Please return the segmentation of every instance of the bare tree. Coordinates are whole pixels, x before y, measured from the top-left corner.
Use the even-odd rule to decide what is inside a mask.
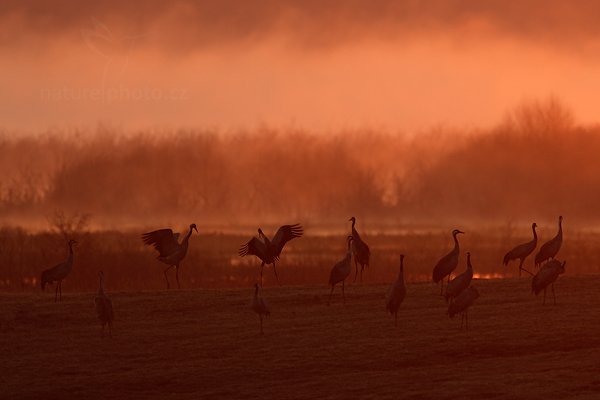
[[[67,240],[71,238],[77,237],[87,230],[91,219],[91,214],[87,213],[74,213],[69,215],[63,210],[57,209],[51,216],[47,216],[47,220],[50,225],[52,230]]]

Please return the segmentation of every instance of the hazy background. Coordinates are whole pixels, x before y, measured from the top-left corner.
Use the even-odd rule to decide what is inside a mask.
[[[238,0],[210,1],[137,2],[107,1],[91,4],[72,0],[51,2],[6,0],[0,6],[0,123],[13,133],[44,130],[50,127],[94,127],[100,122],[127,129],[172,128],[241,128],[250,129],[265,124],[278,129],[291,127],[329,132],[344,128],[385,128],[410,134],[442,124],[460,128],[469,128],[494,125],[507,109],[528,100],[557,95],[570,105],[581,123],[596,122],[600,106],[596,94],[600,92],[599,43],[600,30],[595,18],[600,11],[600,5],[593,1],[531,1],[514,3],[496,0],[472,2],[456,1],[311,1]]]

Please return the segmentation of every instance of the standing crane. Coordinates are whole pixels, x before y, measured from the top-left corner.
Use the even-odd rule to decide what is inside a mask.
[[[543,289],[544,293],[544,298],[543,303],[545,306],[546,291],[548,286],[551,286],[555,306],[556,304],[556,298],[554,288],[554,283],[557,279],[559,275],[565,272],[566,261],[561,262],[555,259],[554,258],[543,266],[532,279],[532,292],[537,296]]]
[[[563,238],[562,223],[563,216],[559,216],[558,224],[559,228],[557,235],[553,238],[547,242],[543,244],[538,252],[535,257],[535,266],[538,267],[545,261],[549,259],[554,259],[561,247]]]
[[[255,291],[254,296],[251,307],[255,313],[259,316],[260,322],[260,333],[264,335],[263,328],[263,318],[266,316],[270,316],[270,310],[268,304],[264,298],[259,295],[259,285],[255,283]]]
[[[473,268],[471,262],[471,253],[467,251],[467,267],[466,271],[456,277],[451,281],[448,284],[445,296],[447,301],[451,301],[454,299],[470,286],[473,276]]]
[[[153,245],[155,249],[160,253],[157,259],[168,266],[164,271],[164,276],[169,290],[170,286],[167,271],[174,267],[176,271],[176,278],[178,289],[180,289],[180,284],[178,276],[179,267],[181,262],[187,254],[189,239],[193,230],[197,230],[196,224],[189,225],[189,231],[180,243],[178,242],[180,234],[175,232],[175,235],[171,229],[162,229],[142,234],[142,240],[145,245]]]
[[[434,283],[440,282],[441,286],[440,295],[443,295],[443,281],[445,277],[448,277],[448,282],[449,282],[451,273],[455,270],[458,264],[459,252],[459,243],[457,239],[457,234],[464,234],[464,232],[457,229],[453,229],[452,234],[455,245],[453,250],[445,256],[441,258],[435,266],[433,270],[432,278]]]
[[[351,261],[353,249],[353,237],[348,235],[347,240],[347,249],[346,256],[340,261],[335,264],[330,273],[329,281],[329,285],[331,285],[331,290],[328,302],[328,305],[330,305],[331,299],[334,289],[335,285],[340,282],[342,283],[342,292],[344,304],[345,304],[345,281],[351,273],[351,269],[352,265]]]
[[[404,279],[403,266],[404,254],[400,254],[400,269],[399,274],[397,279],[390,287],[387,294],[386,299],[386,308],[389,312],[395,316],[395,326],[397,326],[397,315],[399,307],[403,301],[406,295],[406,288]]]
[[[360,264],[361,268],[360,273],[360,280],[362,283],[362,277],[363,271],[365,267],[369,267],[370,257],[370,251],[369,247],[361,238],[358,232],[355,227],[356,219],[355,217],[352,217],[348,220],[352,222],[352,231],[354,254],[354,261],[356,270],[355,275],[354,281],[355,283],[357,278],[358,272],[358,265]]]
[[[468,330],[468,309],[480,295],[477,289],[473,285],[463,291],[455,298],[453,302],[449,304],[448,311],[448,315],[452,318],[457,314],[461,313],[461,330],[463,323],[463,319],[465,322],[467,332]]]
[[[72,269],[73,261],[73,245],[78,243],[72,239],[68,241],[69,253],[66,261],[56,265],[49,269],[43,271],[41,277],[41,287],[44,291],[46,285],[53,282],[57,282],[55,293],[55,302],[57,302],[60,295],[60,300],[62,300],[62,280],[66,278]]]
[[[114,318],[113,311],[112,303],[104,291],[104,274],[101,270],[98,275],[99,275],[99,289],[97,294],[95,298],[95,302],[96,312],[101,325],[102,329],[101,337],[104,337],[105,328],[108,324],[109,336],[112,337],[112,323]]]
[[[260,276],[262,285],[263,270],[264,266],[269,264],[273,265],[274,274],[279,284],[279,281],[275,265],[276,261],[278,261],[283,248],[288,241],[303,235],[303,228],[298,224],[292,225],[284,225],[279,228],[272,240],[269,240],[260,227],[258,230],[259,237],[253,237],[246,243],[240,246],[238,254],[241,258],[247,255],[256,255],[261,261]]]
[[[519,270],[519,276],[521,276],[522,271],[532,274],[531,272],[526,269],[522,267],[524,261],[535,249],[537,245],[538,238],[536,233],[537,223],[532,223],[533,238],[531,241],[517,246],[505,254],[503,261],[503,265],[507,266],[509,262],[516,259],[520,259]]]

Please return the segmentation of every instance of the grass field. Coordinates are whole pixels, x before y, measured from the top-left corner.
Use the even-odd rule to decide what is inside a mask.
[[[300,399],[333,398],[485,399],[490,398],[598,398],[600,394],[600,313],[599,276],[561,276],[556,284],[557,306],[530,295],[530,279],[479,280],[474,283],[482,294],[469,313],[470,331],[460,330],[460,318],[449,319],[437,286],[425,283],[408,284],[408,295],[399,312],[399,327],[394,327],[393,318],[384,312],[384,295],[387,285],[348,285],[345,307],[337,287],[331,307],[327,305],[328,287],[320,286],[265,287],[263,294],[270,304],[273,316],[265,322],[265,336],[260,336],[258,319],[249,308],[253,289],[197,290],[110,293],[116,314],[113,338],[100,339],[100,328],[94,314],[93,293],[64,293],[63,303],[54,304],[53,293],[0,294],[1,397],[14,399],[45,398],[121,398],[125,399],[174,398],[296,398]]]

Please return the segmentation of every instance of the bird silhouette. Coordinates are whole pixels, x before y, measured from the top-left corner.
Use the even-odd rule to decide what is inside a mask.
[[[473,285],[463,291],[455,298],[453,302],[449,304],[448,310],[448,314],[451,319],[457,314],[461,313],[461,330],[463,325],[463,319],[466,326],[466,330],[468,330],[468,309],[480,295],[477,289]]]
[[[178,276],[179,267],[181,262],[185,257],[188,249],[189,239],[193,230],[197,230],[196,224],[189,225],[189,231],[180,243],[178,242],[180,234],[178,233],[174,234],[171,229],[162,229],[142,234],[142,240],[145,245],[153,245],[155,249],[159,252],[158,260],[169,266],[164,271],[164,276],[169,290],[170,286],[167,271],[175,266],[176,272],[176,279],[178,288],[180,288],[180,284]]]
[[[270,315],[270,310],[268,304],[264,298],[259,295],[259,285],[255,283],[255,291],[254,296],[252,302],[252,310],[259,316],[260,322],[260,333],[264,335],[263,328],[263,318]]]
[[[101,324],[102,330],[101,337],[104,337],[105,326],[108,326],[109,332],[109,336],[112,337],[112,325],[114,317],[113,312],[112,302],[107,296],[104,291],[104,274],[101,270],[98,275],[99,275],[99,287],[98,292],[95,298],[96,313],[99,320]]]
[[[519,276],[521,276],[522,270],[532,275],[532,273],[523,267],[524,260],[534,251],[537,245],[538,238],[536,231],[537,224],[534,222],[532,225],[533,239],[527,243],[521,244],[506,253],[503,260],[503,264],[507,266],[509,262],[516,259],[520,259],[519,270]]]
[[[405,257],[402,253],[400,256],[400,269],[399,274],[397,279],[390,287],[387,294],[386,299],[386,308],[389,313],[394,315],[395,319],[395,326],[397,326],[397,316],[399,307],[403,301],[406,295],[406,287],[405,285],[403,267],[404,269],[404,257]]]
[[[284,225],[279,228],[272,240],[269,240],[260,227],[258,230],[259,237],[253,237],[246,243],[240,246],[238,253],[241,257],[248,255],[254,255],[261,260],[260,274],[261,284],[262,284],[264,266],[271,264],[273,267],[274,273],[278,283],[279,281],[275,265],[278,260],[285,245],[288,241],[303,235],[303,228],[298,224],[292,225]]]
[[[72,269],[73,261],[73,245],[78,243],[72,239],[68,241],[69,252],[68,255],[67,260],[49,269],[43,271],[41,277],[41,287],[44,291],[46,285],[53,282],[57,282],[55,293],[55,302],[57,302],[60,295],[60,300],[62,300],[62,280],[66,278]]]
[[[459,251],[459,243],[457,237],[458,234],[464,234],[464,232],[457,229],[454,229],[452,232],[453,240],[454,238],[455,245],[452,251],[445,256],[441,258],[435,266],[433,270],[432,278],[434,283],[441,283],[440,295],[443,295],[443,279],[448,276],[448,282],[449,282],[451,273],[454,271],[458,264]]]
[[[353,237],[348,235],[347,240],[347,249],[346,256],[340,261],[335,264],[330,273],[329,282],[330,287],[331,285],[331,290],[328,302],[328,305],[330,305],[332,296],[334,289],[335,285],[341,282],[342,284],[342,289],[343,301],[345,305],[345,281],[351,273],[351,269],[352,265],[351,261],[353,249],[352,248]]]
[[[354,281],[356,282],[357,277],[358,273],[358,265],[360,264],[361,268],[360,273],[360,280],[362,283],[362,277],[363,271],[365,267],[369,267],[370,257],[370,251],[369,247],[361,238],[358,232],[355,227],[356,219],[354,216],[349,219],[352,223],[353,251],[355,267],[356,271]]]
[[[555,259],[553,259],[543,266],[532,279],[532,292],[537,296],[543,289],[544,293],[544,298],[543,303],[545,306],[546,291],[548,286],[551,285],[554,300],[554,304],[556,304],[556,298],[554,288],[554,284],[560,274],[564,274],[565,270],[566,261],[561,262]]]
[[[473,268],[471,262],[471,253],[467,252],[467,270],[450,281],[447,287],[445,296],[447,301],[451,301],[458,296],[465,290],[470,286],[473,276]]]
[[[535,264],[537,268],[545,261],[549,259],[554,259],[561,247],[563,238],[562,223],[563,216],[559,216],[559,222],[558,220],[559,229],[557,235],[553,238],[542,245],[535,257]]]

